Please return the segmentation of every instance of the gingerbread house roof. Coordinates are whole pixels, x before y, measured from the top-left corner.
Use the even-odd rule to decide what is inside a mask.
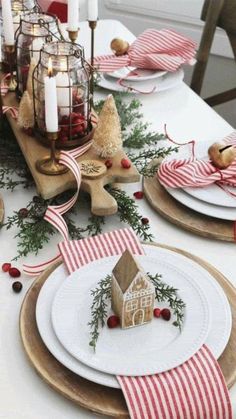
[[[114,268],[112,272],[118,283],[123,293],[125,293],[136,276],[139,271],[143,272],[143,270],[138,263],[135,258],[130,252],[128,248],[122,255],[121,257]]]

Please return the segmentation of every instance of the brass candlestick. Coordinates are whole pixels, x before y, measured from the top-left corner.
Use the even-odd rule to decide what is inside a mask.
[[[8,85],[9,91],[15,91],[16,89],[17,83],[13,72],[15,60],[15,45],[6,45],[5,43],[4,48],[5,54],[8,66],[9,66],[10,78],[9,84]]]
[[[51,143],[51,152],[50,156],[36,162],[36,167],[39,172],[48,175],[59,175],[67,172],[68,168],[63,165],[59,164],[59,158],[56,154],[55,145],[55,143],[58,138],[58,132],[47,132],[47,137],[48,139]]]
[[[90,85],[91,103],[91,107],[93,106],[93,102],[94,86],[94,53],[95,35],[95,30],[97,25],[97,21],[88,21],[90,29],[91,29],[91,57],[90,62],[91,66],[90,73]]]
[[[80,29],[79,28],[75,31],[72,31],[68,30],[69,39],[70,39],[72,43],[75,43],[78,37],[78,34]]]

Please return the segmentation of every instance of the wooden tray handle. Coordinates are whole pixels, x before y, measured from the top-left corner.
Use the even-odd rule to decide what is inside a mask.
[[[91,182],[90,187],[90,191],[89,191],[91,198],[91,212],[95,215],[101,216],[112,215],[116,213],[117,212],[117,208],[118,206],[116,200],[104,189],[103,180],[104,179],[99,179],[96,181]]]

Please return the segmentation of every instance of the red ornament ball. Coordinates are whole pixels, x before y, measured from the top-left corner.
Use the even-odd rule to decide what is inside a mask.
[[[22,218],[27,218],[29,212],[27,208],[22,208],[18,211],[18,215]]]
[[[110,316],[107,320],[107,326],[110,328],[115,328],[120,324],[120,320],[118,316],[114,315]]]
[[[121,159],[121,164],[122,168],[127,169],[129,169],[131,166],[131,161],[129,159],[125,158]]]
[[[171,317],[171,313],[169,309],[167,308],[165,308],[161,310],[161,316],[164,320],[169,321]]]
[[[4,263],[2,266],[2,271],[4,272],[8,272],[11,267],[11,263]]]
[[[105,162],[105,164],[108,169],[112,167],[113,164],[111,159],[107,159]]]
[[[144,195],[143,191],[136,191],[138,192],[134,192],[133,196],[137,199],[142,199]]]
[[[21,275],[21,274],[20,270],[14,267],[10,267],[9,271],[8,271],[10,276],[14,278],[22,276]]]
[[[23,287],[21,282],[17,281],[16,281],[12,284],[12,288],[15,293],[19,293],[22,289],[22,287]]]
[[[153,311],[153,313],[154,317],[159,318],[161,315],[161,309],[159,308],[155,308]]]
[[[144,218],[141,219],[142,224],[145,225],[149,224],[149,219],[144,217]]]

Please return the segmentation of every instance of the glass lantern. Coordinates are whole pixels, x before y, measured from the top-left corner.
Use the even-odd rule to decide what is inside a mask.
[[[19,27],[16,38],[16,54],[17,76],[17,93],[19,97],[21,97],[26,88],[29,68],[32,58],[34,58],[36,64],[39,59],[41,47],[47,42],[63,39],[59,27],[58,20],[54,15],[42,13],[27,13],[21,18]]]
[[[14,28],[15,32],[18,30],[20,22],[20,18],[24,13],[31,12],[39,12],[42,10],[41,9],[37,1],[38,0],[11,0],[11,6],[13,18]],[[4,40],[3,26],[2,19],[2,9],[1,5],[2,3],[0,1],[0,39],[1,44],[0,47],[0,63],[4,61],[4,48],[3,50]]]
[[[45,121],[44,81],[44,79],[49,73],[48,67],[49,59],[51,57],[53,75],[56,79],[59,128],[58,139],[55,145],[60,148],[68,148],[83,144],[90,139],[93,133],[93,129],[90,118],[90,76],[89,67],[84,57],[84,50],[80,45],[62,41],[64,42],[53,42],[44,45],[40,55],[40,60],[33,73],[33,93],[36,136],[47,145]]]

